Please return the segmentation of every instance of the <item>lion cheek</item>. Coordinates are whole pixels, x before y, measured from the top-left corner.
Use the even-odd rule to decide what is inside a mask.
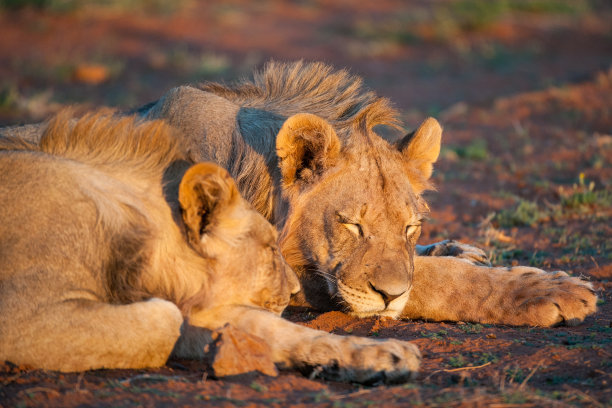
[[[338,292],[343,302],[348,308],[348,313],[361,317],[377,315],[385,309],[385,304],[381,297],[374,292],[372,292],[364,288],[359,288],[359,286],[354,286],[347,282],[338,279],[337,284]]]

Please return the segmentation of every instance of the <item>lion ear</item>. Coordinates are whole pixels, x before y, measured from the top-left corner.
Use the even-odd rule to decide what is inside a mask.
[[[294,115],[286,120],[276,138],[276,149],[283,182],[287,187],[297,183],[309,184],[327,169],[334,166],[339,155],[341,143],[336,133],[330,124],[316,115],[303,113]]]
[[[433,170],[433,164],[438,158],[440,151],[442,128],[436,119],[429,117],[418,128],[417,130],[407,135],[402,139],[396,143],[396,147],[401,151],[407,161],[419,171],[426,179],[430,178]]]
[[[189,242],[196,246],[200,243],[201,237],[214,220],[219,211],[232,206],[239,202],[240,196],[234,181],[226,170],[212,163],[199,163],[186,170],[179,187],[179,202],[182,212],[182,216],[187,232]]]

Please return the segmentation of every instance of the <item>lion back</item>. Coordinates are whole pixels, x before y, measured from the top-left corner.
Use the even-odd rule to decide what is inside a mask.
[[[62,291],[68,285],[86,288],[97,297],[119,303],[137,300],[145,296],[138,291],[143,270],[149,261],[152,241],[156,234],[155,219],[156,193],[146,186],[153,180],[160,190],[162,173],[168,162],[182,158],[177,140],[162,122],[137,123],[133,118],[115,118],[108,113],[90,115],[75,121],[66,113],[51,121],[38,144],[11,137],[0,137],[0,218],[4,221],[0,227],[0,278],[21,288],[16,292],[31,291],[47,292]],[[32,271],[44,285],[27,284],[33,279],[23,271]]]

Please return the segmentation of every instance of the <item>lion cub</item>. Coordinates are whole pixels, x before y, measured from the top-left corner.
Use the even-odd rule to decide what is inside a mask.
[[[101,368],[138,368],[164,365],[171,353],[201,358],[206,338],[184,340],[182,333],[191,326],[214,330],[228,322],[242,330],[262,338],[270,345],[275,363],[284,367],[318,366],[325,376],[337,379],[362,382],[375,380],[400,381],[410,378],[418,370],[420,358],[417,348],[410,343],[393,340],[376,341],[355,337],[341,337],[295,325],[278,317],[300,285],[280,254],[275,229],[243,199],[226,171],[211,163],[193,164],[182,148],[181,138],[160,121],[140,124],[130,117],[118,118],[108,113],[97,113],[75,121],[65,113],[51,121],[38,145],[16,139],[0,138],[0,344],[0,359],[46,369],[73,371]],[[190,347],[180,347],[185,340]]]

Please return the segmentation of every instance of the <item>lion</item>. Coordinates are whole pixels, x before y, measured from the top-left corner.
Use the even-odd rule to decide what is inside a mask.
[[[536,268],[493,268],[486,266],[487,260],[480,249],[452,242],[445,242],[428,247],[419,247],[416,243],[429,210],[422,193],[433,188],[430,178],[440,150],[442,128],[434,118],[428,118],[416,129],[392,145],[378,135],[374,128],[383,125],[401,129],[397,114],[388,100],[363,89],[361,78],[323,64],[298,62],[289,63],[270,62],[251,79],[227,85],[209,82],[196,87],[182,86],[170,90],[157,101],[136,110],[145,119],[164,119],[188,136],[188,147],[199,160],[210,160],[227,169],[245,198],[279,230],[281,252],[300,280],[302,291],[292,297],[292,305],[305,305],[321,310],[341,309],[357,316],[381,316],[520,325],[549,326],[561,323],[576,324],[595,311],[597,298],[590,283],[562,272],[548,273]]]
[[[102,368],[141,368],[162,366],[170,356],[204,358],[204,346],[210,342],[210,331],[228,324],[260,338],[270,346],[272,359],[280,367],[305,369],[312,366],[324,378],[360,382],[408,380],[418,369],[421,355],[413,344],[397,340],[375,340],[350,336],[338,336],[300,326],[279,317],[299,287],[298,279],[281,256],[274,227],[243,198],[226,170],[210,162],[195,163],[183,147],[182,137],[161,121],[144,122],[103,112],[75,119],[64,113],[50,121],[38,143],[7,137],[0,139],[0,325],[0,359],[33,367],[70,372]]]
[[[577,324],[596,310],[597,297],[590,283],[562,272],[548,273],[534,267],[490,268],[483,250],[450,240],[424,247],[416,244],[429,209],[422,195],[433,188],[430,178],[440,150],[442,128],[435,118],[428,118],[415,130],[391,144],[376,133],[376,125],[402,129],[397,113],[388,100],[364,89],[360,78],[322,63],[281,63],[271,61],[251,79],[227,85],[211,82],[196,86],[181,86],[170,90],[158,100],[133,111],[148,120],[163,119],[185,134],[184,147],[199,161],[213,161],[227,170],[248,202],[278,229],[281,252],[300,280],[302,290],[292,297],[291,305],[309,306],[322,311],[340,309],[357,316],[386,316],[394,318],[440,320],[538,326]],[[0,129],[0,134],[17,136],[36,141],[43,125]]]

